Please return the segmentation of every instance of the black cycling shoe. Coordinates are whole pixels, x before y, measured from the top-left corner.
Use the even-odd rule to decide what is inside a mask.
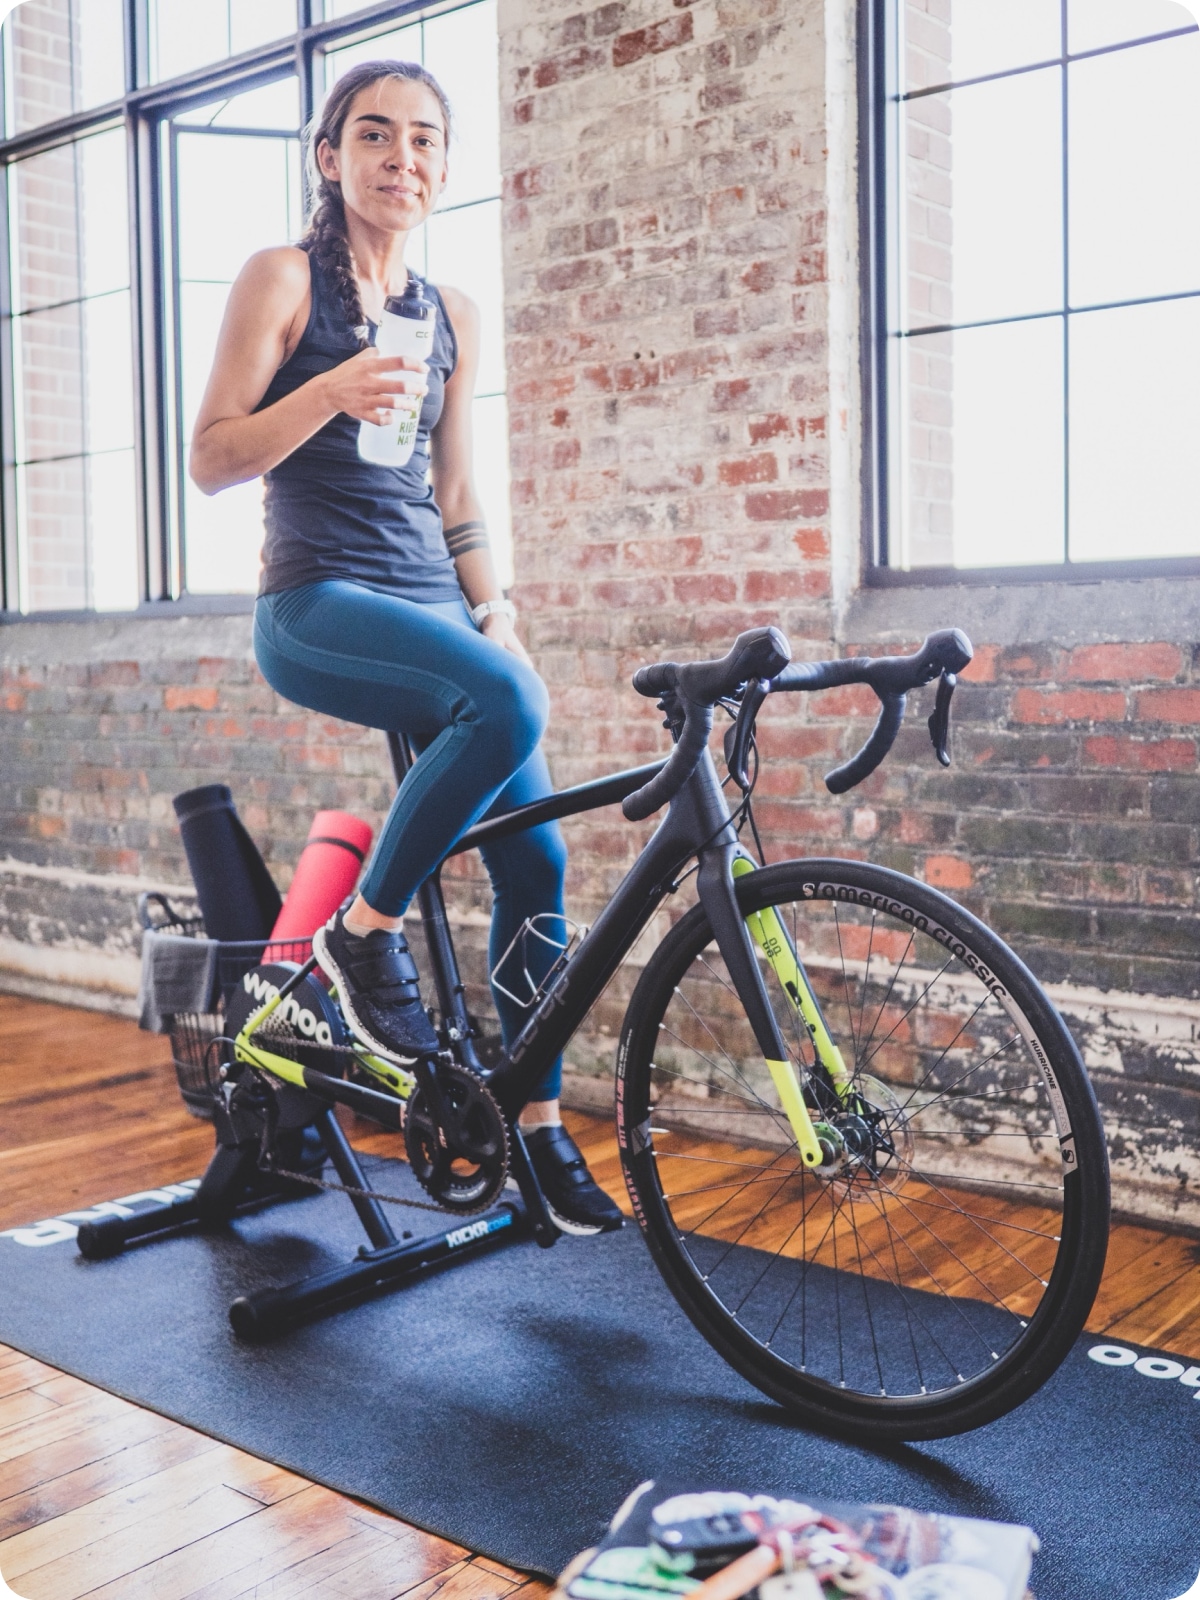
[[[583,1156],[564,1126],[558,1124],[522,1129],[523,1138],[553,1221],[561,1231],[574,1235],[590,1235],[620,1229],[623,1223],[621,1211],[592,1178]]]
[[[378,929],[360,937],[346,931],[340,910],[313,936],[313,951],[324,971],[336,981],[342,1010],[355,1033],[379,1055],[404,1066],[418,1058],[436,1053],[440,1043],[420,1000],[417,971],[403,932]]]

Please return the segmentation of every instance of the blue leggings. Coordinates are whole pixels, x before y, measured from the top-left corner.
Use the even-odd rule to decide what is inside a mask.
[[[539,742],[549,709],[545,687],[531,667],[478,633],[463,602],[418,604],[336,579],[260,597],[255,610],[254,644],[258,664],[269,684],[284,697],[306,708],[347,721],[407,735],[422,752],[396,794],[360,887],[367,904],[384,915],[401,915],[418,887],[468,828],[492,811],[504,811],[547,795],[553,790]],[[493,886],[494,901],[489,946],[489,969],[493,968],[528,915],[562,912],[566,851],[557,825],[552,822],[494,842],[481,852]],[[493,991],[505,1043],[512,1042],[526,1014],[506,996]],[[561,1086],[561,1063],[557,1061],[534,1092],[534,1100],[556,1098]]]

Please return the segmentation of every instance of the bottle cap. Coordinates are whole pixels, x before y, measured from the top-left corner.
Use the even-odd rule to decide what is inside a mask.
[[[415,276],[410,275],[403,294],[399,296],[390,296],[385,300],[384,312],[414,320],[430,320],[436,316],[436,307],[433,302],[425,297],[422,284]]]

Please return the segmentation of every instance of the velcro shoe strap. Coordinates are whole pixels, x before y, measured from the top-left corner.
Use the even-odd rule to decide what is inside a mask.
[[[419,980],[416,967],[406,942],[384,944],[372,942],[360,951],[354,951],[346,962],[355,987],[373,993],[395,991],[395,999],[419,999]]]
[[[584,1158],[565,1126],[560,1124],[545,1127],[538,1130],[537,1144],[542,1150],[553,1150],[560,1171],[575,1184],[591,1182]]]

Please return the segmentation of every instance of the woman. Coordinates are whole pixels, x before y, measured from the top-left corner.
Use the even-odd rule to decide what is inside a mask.
[[[266,478],[264,569],[255,615],[255,650],[264,677],[280,694],[317,712],[409,735],[421,750],[389,813],[358,897],[313,938],[315,949],[357,1031],[380,1054],[403,1063],[436,1046],[401,923],[412,894],[464,831],[493,807],[503,811],[551,792],[539,744],[548,698],[514,629],[515,612],[498,589],[472,475],[470,414],[479,350],[478,310],[463,293],[426,286],[438,312],[431,356],[426,364],[378,354],[368,342],[387,297],[404,291],[406,238],[431,213],[448,178],[449,106],[435,79],[415,64],[385,61],[359,65],[337,81],[306,140],[315,211],[300,245],[263,250],[249,260],[233,286],[192,444],[190,475],[206,494],[261,475]],[[620,1212],[594,1182],[559,1116],[560,1065],[555,1065],[520,1118],[533,1162],[557,1221],[570,1232],[593,1232],[620,1227]],[[492,967],[530,914],[561,913],[565,851],[555,824],[493,844],[483,854],[493,884]],[[423,396],[417,444],[405,468],[370,466],[356,453],[359,422],[386,423],[400,394]],[[497,1006],[506,1040],[520,1028],[520,1010],[498,993]]]

